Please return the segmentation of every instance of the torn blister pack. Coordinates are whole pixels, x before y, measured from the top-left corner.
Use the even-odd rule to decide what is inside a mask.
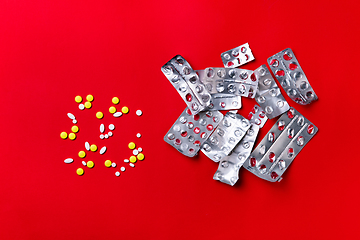
[[[212,94],[220,93],[225,94],[230,94],[234,95],[247,97],[254,98],[255,96],[258,84],[258,80],[252,70],[229,68],[207,68],[204,70],[196,70],[200,80],[205,86],[208,92]]]
[[[162,71],[181,96],[185,102],[192,113],[192,114],[196,114],[205,109],[205,107],[209,106],[211,98],[210,93],[206,90],[204,86],[200,81],[198,75],[194,71],[186,60],[182,56],[178,55],[169,61],[163,66],[161,68]]]
[[[223,110],[240,109],[242,106],[241,100],[241,96],[237,96],[230,94],[211,94],[211,96],[210,105],[203,110],[207,111],[205,110],[212,110],[210,111],[217,110]]]
[[[204,111],[197,114],[192,114],[188,107],[186,108],[167,133],[164,137],[165,142],[169,144],[185,155],[191,157],[195,156],[198,152],[201,146],[204,142],[208,138],[224,117],[222,113],[218,111]]]
[[[255,75],[258,80],[258,88],[255,99],[260,106],[265,112],[268,118],[271,119],[275,117],[280,115],[285,112],[290,108],[288,103],[282,95],[280,89],[277,85],[266,65],[262,65],[254,71]]]
[[[265,113],[263,109],[259,106],[255,104],[248,116],[248,120],[251,121],[249,122],[255,124],[261,128],[263,127],[268,119],[268,118]]]
[[[259,126],[255,125],[256,124],[251,124],[251,126],[248,130],[246,134],[243,138],[233,150],[231,154],[223,158],[220,162],[217,170],[213,177],[214,180],[218,180],[224,183],[228,184],[232,186],[236,183],[239,178],[239,170],[247,158],[249,157],[255,142],[257,136],[259,131]]]
[[[290,110],[282,115],[258,145],[242,166],[260,178],[273,182],[280,181],[282,175],[292,162],[296,156],[317,132],[318,128],[293,108],[290,108]]]
[[[242,116],[231,111],[227,112],[223,119],[219,124],[215,131],[211,135],[204,143],[201,148],[202,152],[213,161],[218,162],[230,153],[232,150],[243,137],[250,126],[250,122]]]
[[[245,43],[245,44],[227,51],[221,53],[221,58],[225,67],[228,68],[234,68],[242,65],[255,59],[250,48],[248,43]]]
[[[294,101],[302,105],[310,104],[313,101],[317,100],[318,98],[311,86],[305,74],[291,49],[288,48],[272,56],[267,60],[270,67],[273,73],[289,97]]]

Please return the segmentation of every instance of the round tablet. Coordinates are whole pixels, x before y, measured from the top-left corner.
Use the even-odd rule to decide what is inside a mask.
[[[72,132],[77,133],[79,130],[78,126],[74,125],[73,127],[72,125],[72,129],[71,127]]]
[[[140,153],[137,155],[137,159],[141,161],[142,160],[144,160],[144,154]]]
[[[86,96],[86,100],[90,102],[92,102],[94,98],[94,97],[90,94]]]
[[[76,171],[76,173],[80,176],[84,174],[84,170],[82,168],[78,168]]]
[[[140,147],[138,148],[138,152],[142,152],[143,149]]]
[[[111,167],[112,162],[110,160],[106,160],[104,163],[106,167]]]
[[[74,140],[76,139],[76,135],[73,133],[69,133],[69,139]]]
[[[99,119],[102,119],[103,117],[103,113],[99,111],[99,112],[96,113],[96,117]]]
[[[100,134],[100,139],[104,139],[104,135],[102,134]]]
[[[80,158],[84,158],[86,155],[85,151],[79,151],[78,155]]]
[[[116,173],[115,171],[115,176],[119,177],[120,176],[120,172],[118,170]]]
[[[115,168],[117,165],[114,161],[111,165],[111,166]]]
[[[109,124],[108,128],[109,128],[111,131],[115,129],[115,125],[113,124]]]
[[[136,136],[139,138],[141,137],[141,134],[139,133],[138,132]]]
[[[136,149],[133,150],[133,155],[135,155],[135,156],[139,154],[139,151]]]
[[[136,113],[137,116],[141,116],[142,115],[142,111],[141,110],[137,110]]]
[[[129,149],[135,149],[135,145],[136,146],[134,142],[130,142],[128,145]]]
[[[90,147],[90,150],[94,152],[97,151],[97,146],[94,144],[93,143]]]
[[[72,124],[76,124],[77,122],[77,120],[75,119],[71,121],[74,123]]]
[[[89,161],[86,163],[87,167],[92,168],[94,167],[94,162],[93,161]]]
[[[121,167],[120,169],[123,173],[125,171],[125,167]]]
[[[108,133],[109,138],[110,137],[114,135],[113,134],[110,130]]]
[[[80,103],[82,104],[78,104],[80,105],[78,106],[80,110],[84,110],[85,108],[84,104]]]
[[[129,112],[129,108],[125,106],[123,107],[122,107],[121,111],[123,112],[121,113],[127,114]]]
[[[85,108],[87,108],[87,109],[91,108],[92,104],[91,103],[87,101],[87,102],[84,103]]]
[[[109,109],[109,112],[113,114],[114,113],[116,112],[116,108],[113,106],[112,105]]]
[[[110,137],[108,136],[110,135],[106,134],[103,136],[107,139]]]
[[[60,136],[62,139],[66,139],[68,135],[66,132],[61,132]]]
[[[137,160],[135,156],[131,156],[129,159],[131,163],[135,163]]]
[[[82,102],[82,97],[80,96],[76,96],[75,98],[75,102],[80,103]]]
[[[112,100],[113,104],[118,104],[119,102],[119,98],[117,97],[113,97]]]

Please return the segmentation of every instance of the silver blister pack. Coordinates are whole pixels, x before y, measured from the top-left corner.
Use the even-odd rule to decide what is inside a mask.
[[[204,111],[197,114],[192,114],[188,107],[186,108],[167,133],[164,137],[165,142],[169,143],[172,146],[185,155],[191,157],[195,156],[198,152],[201,146],[208,138],[224,117],[222,113],[218,111]]]
[[[280,181],[282,175],[292,162],[296,156],[317,132],[318,128],[293,108],[291,108],[288,112],[283,114],[251,154],[242,166],[260,178],[273,182]]]
[[[255,124],[261,128],[263,127],[268,119],[268,118],[265,113],[263,109],[259,106],[255,104],[248,116],[248,120],[251,121],[249,122]]]
[[[239,170],[247,158],[249,157],[255,141],[259,131],[259,126],[252,124],[251,125],[246,134],[243,138],[234,149],[230,155],[226,156],[220,161],[218,169],[213,177],[214,180],[218,180],[224,183],[228,184],[232,186],[238,181],[239,175]]]
[[[289,105],[281,93],[280,89],[277,85],[266,65],[262,65],[254,71],[255,75],[258,80],[258,89],[256,93],[255,99],[260,106],[265,112],[268,118],[271,119],[282,114],[290,109]]]
[[[248,43],[246,43],[242,45],[233,49],[221,53],[221,58],[225,67],[228,68],[234,68],[242,65],[255,59],[250,48]]]
[[[219,124],[215,131],[211,135],[204,143],[201,148],[202,152],[213,161],[218,162],[228,155],[232,150],[244,136],[246,132],[250,126],[250,122],[242,116],[233,112],[227,112],[223,119]]]
[[[210,105],[204,109],[207,110],[223,110],[240,109],[242,106],[241,100],[241,96],[237,96],[229,94],[211,94],[211,95]]]
[[[282,87],[290,98],[297,103],[304,105],[309,104],[313,101],[317,100],[318,98],[311,86],[305,74],[291,49],[288,48],[270,57],[267,61],[272,71]]]
[[[200,81],[198,76],[185,59],[181,56],[177,55],[168,62],[163,66],[161,68],[162,71],[181,96],[193,114],[197,114],[210,104],[210,100],[211,96],[204,86]]]
[[[224,68],[207,68],[204,70],[196,70],[200,80],[205,86],[208,92],[212,94],[220,93],[225,94],[230,94],[234,95],[248,97],[254,99],[258,84],[258,80],[253,72],[254,71],[244,69]]]

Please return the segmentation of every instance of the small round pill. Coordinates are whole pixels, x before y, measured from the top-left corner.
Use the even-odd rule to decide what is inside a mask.
[[[79,106],[78,106],[80,110],[84,110],[85,108],[84,104],[79,104]]]
[[[98,119],[102,119],[103,117],[103,113],[102,112],[98,112],[97,111],[96,116]]]
[[[102,134],[100,134],[100,139],[104,139],[104,135]]]
[[[132,167],[135,167],[135,164],[131,163],[128,164]]]
[[[71,127],[72,132],[77,133],[79,130],[78,126],[74,125],[73,127],[72,125],[72,129]]]
[[[110,137],[114,135],[113,134],[110,130],[108,133],[109,138]]]
[[[113,106],[112,106],[109,108],[109,112],[113,114],[116,112],[116,108]]]
[[[91,108],[92,104],[91,103],[87,101],[87,102],[84,103],[85,108],[87,108],[87,109]]]
[[[114,161],[111,165],[111,167],[115,168],[117,165]]]
[[[77,122],[77,120],[75,118],[72,122],[74,123],[72,124],[76,124]]]
[[[76,137],[75,133],[69,133],[69,139],[74,140],[76,139]]]
[[[119,102],[119,98],[117,97],[113,97],[112,100],[113,104],[118,104]]]
[[[129,149],[135,149],[135,145],[136,146],[134,142],[130,142],[128,145]]]
[[[90,94],[86,96],[86,100],[90,102],[92,102],[94,98],[94,97]]]
[[[125,167],[121,167],[120,169],[123,173],[125,171]]]
[[[82,161],[82,164],[85,166],[88,164],[84,161]]]
[[[107,140],[109,138],[108,134],[105,134],[104,136]]]
[[[123,107],[122,107],[121,111],[123,112],[121,113],[127,114],[129,112],[129,108],[125,106]]]
[[[137,116],[141,116],[142,115],[142,111],[141,110],[137,110],[136,113]]]
[[[75,98],[75,102],[80,103],[82,102],[82,97],[80,96],[76,96]]]
[[[142,152],[143,149],[140,147],[138,148],[138,152]]]
[[[138,132],[136,136],[139,138],[141,137],[141,134],[139,133]]]
[[[109,124],[108,128],[110,129],[108,130],[112,130],[111,131],[115,129],[115,125],[113,124]]]
[[[133,155],[135,155],[135,156],[139,154],[139,151],[136,149],[133,150]]]
[[[86,163],[87,167],[92,168],[94,167],[94,162],[93,161],[89,161]]]
[[[144,154],[140,153],[137,155],[137,159],[141,161],[144,160]]]
[[[111,167],[112,162],[110,160],[106,160],[104,163],[106,167]]]
[[[97,151],[97,146],[94,144],[93,143],[90,147],[90,150],[94,152]]]
[[[85,151],[79,151],[78,155],[80,158],[84,158],[86,155]]]
[[[117,112],[113,114],[114,117],[118,117],[122,116],[122,112]]]
[[[131,156],[129,159],[131,163],[135,163],[137,160],[135,156]]]
[[[78,168],[76,171],[76,173],[80,176],[84,174],[84,170],[82,168]]]
[[[66,139],[68,136],[69,135],[65,132],[61,132],[60,136],[62,139]]]
[[[130,161],[128,159],[124,159],[125,164],[126,163],[129,163]]]
[[[120,172],[118,170],[116,173],[115,171],[115,176],[119,177],[120,176]]]

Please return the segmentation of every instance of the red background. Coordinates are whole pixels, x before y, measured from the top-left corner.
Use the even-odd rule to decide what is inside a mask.
[[[273,239],[353,239],[358,236],[360,206],[358,154],[358,104],[359,6],[355,1],[208,1],[125,1],[9,1],[0,1],[0,97],[1,101],[0,202],[0,239]],[[319,128],[319,132],[296,158],[280,183],[270,183],[259,178],[241,168],[239,181],[234,187],[212,180],[218,166],[203,155],[193,159],[185,157],[163,141],[163,136],[184,109],[185,104],[160,70],[161,66],[178,53],[184,56],[195,69],[223,66],[219,53],[249,42],[256,60],[242,67],[252,70],[265,63],[268,57],[288,47],[292,48],[320,100],[308,106],[299,106],[284,96],[291,104]],[[144,148],[145,160],[137,163],[135,168],[129,168],[117,179],[114,174],[116,170],[105,168],[102,161],[109,159],[123,165],[122,160],[132,154],[126,144],[131,141]],[[94,160],[95,169],[86,169],[82,178],[76,175],[75,170],[82,165],[76,153],[84,148],[85,141],[109,148],[104,156],[90,152],[84,160]],[[67,111],[75,113],[80,131],[75,141],[59,139],[60,131],[69,132],[72,124],[66,115]],[[118,119],[113,118],[107,110],[114,95],[120,98],[119,107],[127,105],[131,113]],[[85,96],[90,93],[95,97],[92,109],[81,112],[74,101],[76,95]],[[108,140],[99,140],[99,129],[100,122],[115,124],[114,136]],[[246,116],[256,101],[245,98],[240,114]],[[260,140],[276,120],[271,120],[261,131]],[[95,113],[100,110],[106,114],[103,120],[95,119]],[[143,109],[143,117],[134,115],[136,109]],[[73,157],[74,163],[64,164],[63,159]],[[140,140],[134,136],[137,132],[144,134]]]

